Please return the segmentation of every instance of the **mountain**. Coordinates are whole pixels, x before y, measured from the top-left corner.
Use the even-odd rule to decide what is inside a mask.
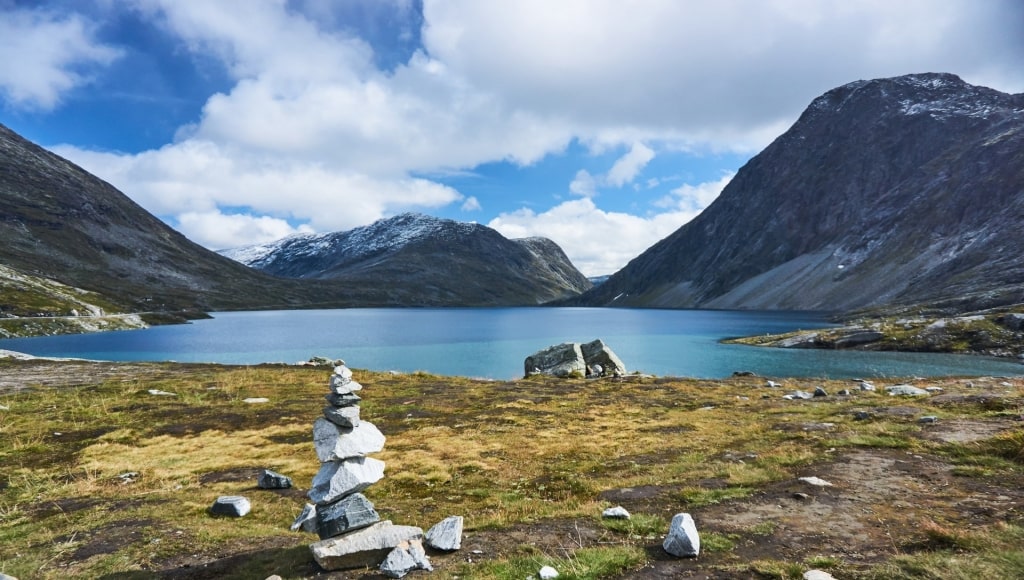
[[[955,310],[977,309],[1024,301],[1024,146],[1024,94],[1012,95],[968,84],[954,75],[931,73],[849,83],[816,98],[792,127],[741,168],[716,201],[693,220],[643,253],[604,283],[574,300],[574,304],[631,306],[827,310],[832,311],[925,304]]]
[[[300,234],[271,243],[222,251],[224,255],[275,276],[335,281],[349,287],[371,286],[385,289],[393,303],[407,305],[529,305],[577,295],[591,286],[554,242],[544,238],[509,240],[491,228],[477,224],[436,218],[420,214],[406,213],[347,231],[319,234]]]

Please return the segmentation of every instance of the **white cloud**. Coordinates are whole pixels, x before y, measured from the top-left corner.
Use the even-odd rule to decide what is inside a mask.
[[[597,181],[588,171],[581,169],[576,174],[573,180],[569,185],[569,189],[571,193],[584,197],[592,197],[597,195]]]
[[[254,216],[250,214],[224,214],[217,210],[207,212],[187,212],[178,216],[177,229],[192,240],[203,240],[208,247],[219,249],[228,249],[247,245],[270,242],[298,233],[312,233],[313,229],[308,226],[292,227],[286,220],[264,216]]]
[[[666,210],[646,217],[620,212],[611,212],[600,209],[590,197],[564,202],[546,211],[538,212],[525,208],[498,215],[488,225],[509,238],[536,236],[548,237],[560,245],[575,266],[588,276],[593,276],[614,273],[635,257],[691,220],[716,198],[733,175],[728,175],[717,181],[699,184],[695,186],[685,185],[673,191],[669,203],[661,203]]]
[[[470,195],[464,202],[461,207],[461,210],[465,212],[474,211],[478,211],[482,210],[482,206],[476,197]]]
[[[620,187],[625,184],[631,183],[640,172],[655,156],[654,151],[641,143],[637,142],[632,145],[631,150],[617,160],[607,174],[606,181],[609,185]]]
[[[0,92],[7,104],[14,107],[47,110],[55,107],[65,93],[89,81],[89,71],[93,66],[109,64],[120,56],[120,50],[101,44],[94,39],[94,26],[77,14],[61,15],[42,11],[18,9],[4,11],[0,7],[0,64]]]

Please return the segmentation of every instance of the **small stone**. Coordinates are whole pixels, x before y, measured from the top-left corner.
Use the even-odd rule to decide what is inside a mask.
[[[803,580],[837,580],[830,573],[820,570],[815,569],[807,571],[803,575]]]
[[[945,390],[941,387],[935,386],[929,386],[931,387],[926,387],[925,390],[930,393],[940,393],[944,391]]]
[[[361,493],[355,493],[333,503],[322,506],[316,511],[316,530],[321,539],[326,539],[369,526],[379,521],[380,518],[372,503]]]
[[[252,404],[257,404],[268,403],[270,402],[269,398],[261,397],[253,397],[249,398],[243,399],[243,403]]]
[[[401,543],[392,550],[381,564],[379,568],[383,574],[391,578],[402,578],[411,571],[420,570],[432,571],[433,569],[425,552],[421,540],[411,540]]]
[[[924,416],[918,419],[919,424],[920,423],[934,423],[938,422],[938,417],[936,416]]]
[[[331,406],[340,408],[343,407],[348,407],[358,405],[361,400],[360,397],[352,393],[338,394],[332,392],[325,396],[325,397]]]
[[[234,517],[241,517],[250,512],[251,505],[248,499],[242,496],[219,496],[210,509],[211,513],[217,515],[224,515]]]
[[[539,578],[542,580],[553,580],[559,577],[559,572],[554,568],[550,566],[543,566],[539,571]]]
[[[687,513],[679,513],[673,517],[668,534],[663,543],[663,549],[671,555],[678,557],[696,557],[700,550],[700,539],[692,516]]]
[[[603,518],[618,519],[630,519],[631,515],[626,509],[621,506],[615,506],[617,507],[608,508],[603,511],[602,516]]]
[[[829,487],[834,485],[827,481],[814,476],[809,477],[800,477],[799,481],[806,483],[813,486],[820,487]]]
[[[781,388],[782,384],[779,383],[771,380],[768,380],[766,384],[767,388]]]
[[[859,421],[863,420],[867,420],[871,418],[872,414],[866,411],[856,411],[852,414],[854,415],[854,419]]]
[[[800,500],[807,500],[811,498],[808,494],[800,492],[795,492],[793,495],[794,498]]]
[[[317,519],[316,505],[307,503],[301,513],[294,521],[290,527],[290,531],[296,531],[300,529],[307,532],[314,533],[318,530],[316,529]]]
[[[360,408],[356,406],[338,407],[332,406],[323,407],[323,415],[329,421],[343,428],[353,428],[359,426],[360,416]]]
[[[260,473],[257,483],[258,487],[262,489],[284,489],[291,488],[293,483],[291,478],[268,469],[263,469]]]
[[[811,399],[816,395],[799,390],[789,393],[792,399]]]
[[[876,387],[871,383],[866,381],[859,382],[859,389],[862,391],[875,391]]]
[[[147,391],[150,395],[159,396],[177,396],[176,393],[169,392],[157,389],[150,389]]]
[[[814,390],[813,397],[827,397],[828,395],[827,391],[823,388],[823,387],[819,386]]]
[[[454,551],[460,549],[464,522],[462,516],[449,516],[429,529],[426,534],[426,539],[427,545],[434,549],[442,551]]]
[[[852,394],[850,390],[846,389],[843,389],[839,391],[837,393],[838,396],[849,396]]]

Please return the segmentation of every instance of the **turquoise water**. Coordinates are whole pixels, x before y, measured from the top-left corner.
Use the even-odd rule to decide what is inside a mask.
[[[561,308],[359,309],[214,313],[213,319],[136,331],[0,340],[0,348],[37,355],[123,361],[215,362],[231,364],[294,363],[318,356],[344,359],[353,368],[509,379],[522,375],[524,357],[550,345],[568,341],[585,342],[601,337],[619,356],[629,369],[658,375],[721,378],[741,369],[772,377],[796,376],[829,378],[962,375],[1024,375],[1024,365],[1011,361],[976,356],[777,349],[719,344],[722,338],[828,326],[820,316],[810,313],[726,311]]]

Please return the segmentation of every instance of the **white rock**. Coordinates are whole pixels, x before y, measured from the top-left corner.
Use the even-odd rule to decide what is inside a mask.
[[[542,580],[553,580],[559,577],[559,572],[551,566],[543,566],[539,571],[539,578]]]
[[[428,546],[435,549],[443,551],[454,551],[460,549],[463,530],[464,521],[462,516],[449,516],[429,529],[426,534],[426,541]]]
[[[663,549],[671,555],[678,557],[696,557],[700,550],[700,539],[692,516],[687,513],[679,513],[673,517],[668,534],[663,543]]]
[[[159,396],[176,396],[176,394],[171,392],[164,391],[157,389],[150,389],[147,391],[150,395]]]
[[[0,404],[0,411],[6,411],[10,410],[10,408],[9,406]]]
[[[312,487],[307,495],[316,505],[325,504],[350,494],[362,491],[383,477],[385,464],[380,460],[364,457],[358,457],[336,462],[324,463],[312,481]]]
[[[800,477],[799,481],[806,483],[813,486],[820,487],[824,487],[833,486],[833,484],[827,481],[814,476],[808,477]]]
[[[387,576],[393,578],[401,578],[412,571],[421,569],[431,572],[433,569],[425,552],[421,540],[410,540],[401,543],[392,550],[378,568]]]
[[[422,528],[410,526],[396,526],[390,521],[382,521],[371,526],[345,535],[313,543],[310,547],[315,561],[327,571],[336,570],[379,566],[393,549],[402,543],[423,539]]]
[[[257,404],[266,403],[270,402],[269,398],[261,397],[255,397],[243,399],[243,403],[252,404]]]
[[[626,509],[621,506],[614,507],[605,509],[602,513],[602,517],[606,518],[619,519],[630,519],[631,515]]]
[[[933,386],[929,387],[924,388],[927,392],[934,393],[939,393],[944,391],[945,390],[941,387]]]
[[[307,503],[303,510],[290,526],[290,531],[296,531],[300,529],[307,532],[316,533],[317,519],[316,506],[312,504]]]
[[[779,383],[771,380],[768,380],[766,384],[767,388],[781,388],[782,384]]]
[[[876,387],[870,382],[866,381],[861,381],[859,384],[859,389],[862,391],[875,391]]]
[[[334,461],[363,456],[381,451],[384,447],[386,438],[374,424],[363,420],[354,428],[343,428],[325,418],[319,418],[314,422],[313,433],[314,444],[318,458],[322,462]]]
[[[820,570],[815,569],[807,571],[803,575],[803,580],[837,580],[830,573]]]
[[[929,395],[928,391],[906,384],[901,384],[888,387],[886,389],[890,396],[918,396]]]

